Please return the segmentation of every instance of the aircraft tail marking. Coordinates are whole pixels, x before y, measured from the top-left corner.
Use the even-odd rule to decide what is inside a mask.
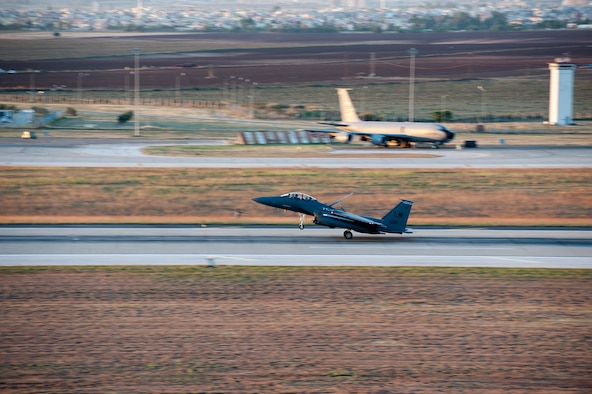
[[[361,121],[358,116],[351,100],[350,96],[348,92],[351,89],[339,88],[337,90],[340,108],[341,118],[341,122],[348,123],[359,122]]]
[[[403,200],[382,218],[382,222],[386,225],[389,231],[393,232],[402,233],[406,232],[406,227],[408,219],[413,203],[412,201]]]

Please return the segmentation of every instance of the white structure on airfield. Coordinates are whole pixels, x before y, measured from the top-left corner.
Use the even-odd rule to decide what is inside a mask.
[[[573,123],[573,101],[574,79],[574,71],[576,67],[569,58],[556,58],[554,63],[549,63],[550,77],[549,115],[549,124],[554,125],[569,125]]]

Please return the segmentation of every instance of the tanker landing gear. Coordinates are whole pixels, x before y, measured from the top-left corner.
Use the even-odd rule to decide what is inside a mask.
[[[345,238],[349,240],[350,239],[352,239],[353,235],[351,231],[349,230],[345,230],[343,234]]]

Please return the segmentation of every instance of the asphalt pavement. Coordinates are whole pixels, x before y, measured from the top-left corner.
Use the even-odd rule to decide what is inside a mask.
[[[352,240],[343,239],[342,230],[311,227],[300,230],[296,228],[257,227],[125,226],[1,226],[0,231],[0,266],[91,265],[205,265],[211,264],[240,265],[341,266],[417,266],[547,268],[592,268],[592,230],[564,229],[496,229],[476,228],[454,229],[416,229],[414,234],[394,235],[368,235],[355,233]]]
[[[388,157],[394,150],[380,150],[370,146],[366,149],[351,151],[340,149],[337,153],[341,155],[349,153],[356,156],[344,158],[330,153],[323,157],[283,158],[237,157],[179,157],[144,155],[141,151],[142,147],[154,145],[183,144],[209,145],[223,143],[219,140],[200,140],[179,142],[167,141],[148,141],[136,142],[127,140],[101,143],[81,139],[60,144],[36,144],[34,140],[27,144],[20,143],[0,142],[0,165],[11,166],[120,167],[198,167],[203,168],[308,167],[331,168],[499,168],[592,168],[592,147],[558,147],[550,146],[516,147],[494,147],[458,150],[451,147],[436,149],[396,150],[397,157]],[[429,153],[428,157],[413,157],[418,153]],[[372,154],[372,157],[364,157],[364,153]],[[385,157],[374,157],[383,153]]]

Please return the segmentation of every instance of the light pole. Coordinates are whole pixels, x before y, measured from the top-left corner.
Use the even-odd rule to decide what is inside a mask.
[[[176,76],[176,94],[177,106],[181,105],[181,97],[180,93],[181,81],[181,77],[187,75],[184,73],[180,73],[180,74]]]
[[[250,119],[254,119],[255,117],[254,102],[255,96],[255,89],[257,85],[256,81],[255,83],[254,81],[251,86],[251,91],[249,99],[249,109],[250,107],[249,113],[249,117]]]
[[[233,111],[236,99],[236,78],[235,76],[231,76],[230,79],[231,80],[230,85],[230,97],[231,107]]]
[[[80,73],[79,71],[77,80],[78,90],[78,103],[81,103],[82,101],[82,79],[84,76],[88,76],[89,74],[81,72]]]
[[[368,88],[368,86],[363,86],[362,89],[362,115],[364,115],[366,110],[365,111],[366,99],[366,92]]]
[[[30,95],[30,99],[31,103],[33,101],[33,97],[35,94],[35,74],[33,71],[30,75]]]
[[[126,102],[128,105],[131,104],[131,98],[130,93],[131,95],[130,82],[130,75],[134,75],[134,71],[130,71],[130,72],[125,74],[125,98]]]
[[[236,96],[237,102],[237,108],[239,108],[242,106],[243,86],[244,78],[242,77],[238,77],[237,92]]]
[[[414,48],[408,49],[408,53],[410,56],[410,71],[409,94],[409,110],[408,121],[413,123],[414,119],[414,91],[415,69],[415,55],[419,52]]]
[[[244,100],[246,108],[247,107],[248,107],[250,103],[248,101],[248,97],[245,97],[246,94],[248,96],[249,91],[248,93],[247,89],[249,89],[250,81],[251,83],[250,79],[245,78],[245,83],[242,90],[243,91],[241,100]]]
[[[139,119],[140,117],[139,111],[140,101],[139,92],[140,80],[139,61],[139,57],[141,53],[141,50],[136,48],[132,50],[134,57],[134,110],[134,136],[139,137],[140,135]]]
[[[442,95],[441,98],[441,107],[440,122],[444,122],[444,121],[446,118],[445,114],[446,106],[446,95]]]
[[[477,88],[481,91],[481,110],[480,123],[483,123],[486,113],[486,107],[485,99],[486,91],[484,87],[479,85]]]
[[[223,83],[222,96],[222,102],[226,102],[227,104],[228,98],[228,83],[227,79],[224,79]]]

